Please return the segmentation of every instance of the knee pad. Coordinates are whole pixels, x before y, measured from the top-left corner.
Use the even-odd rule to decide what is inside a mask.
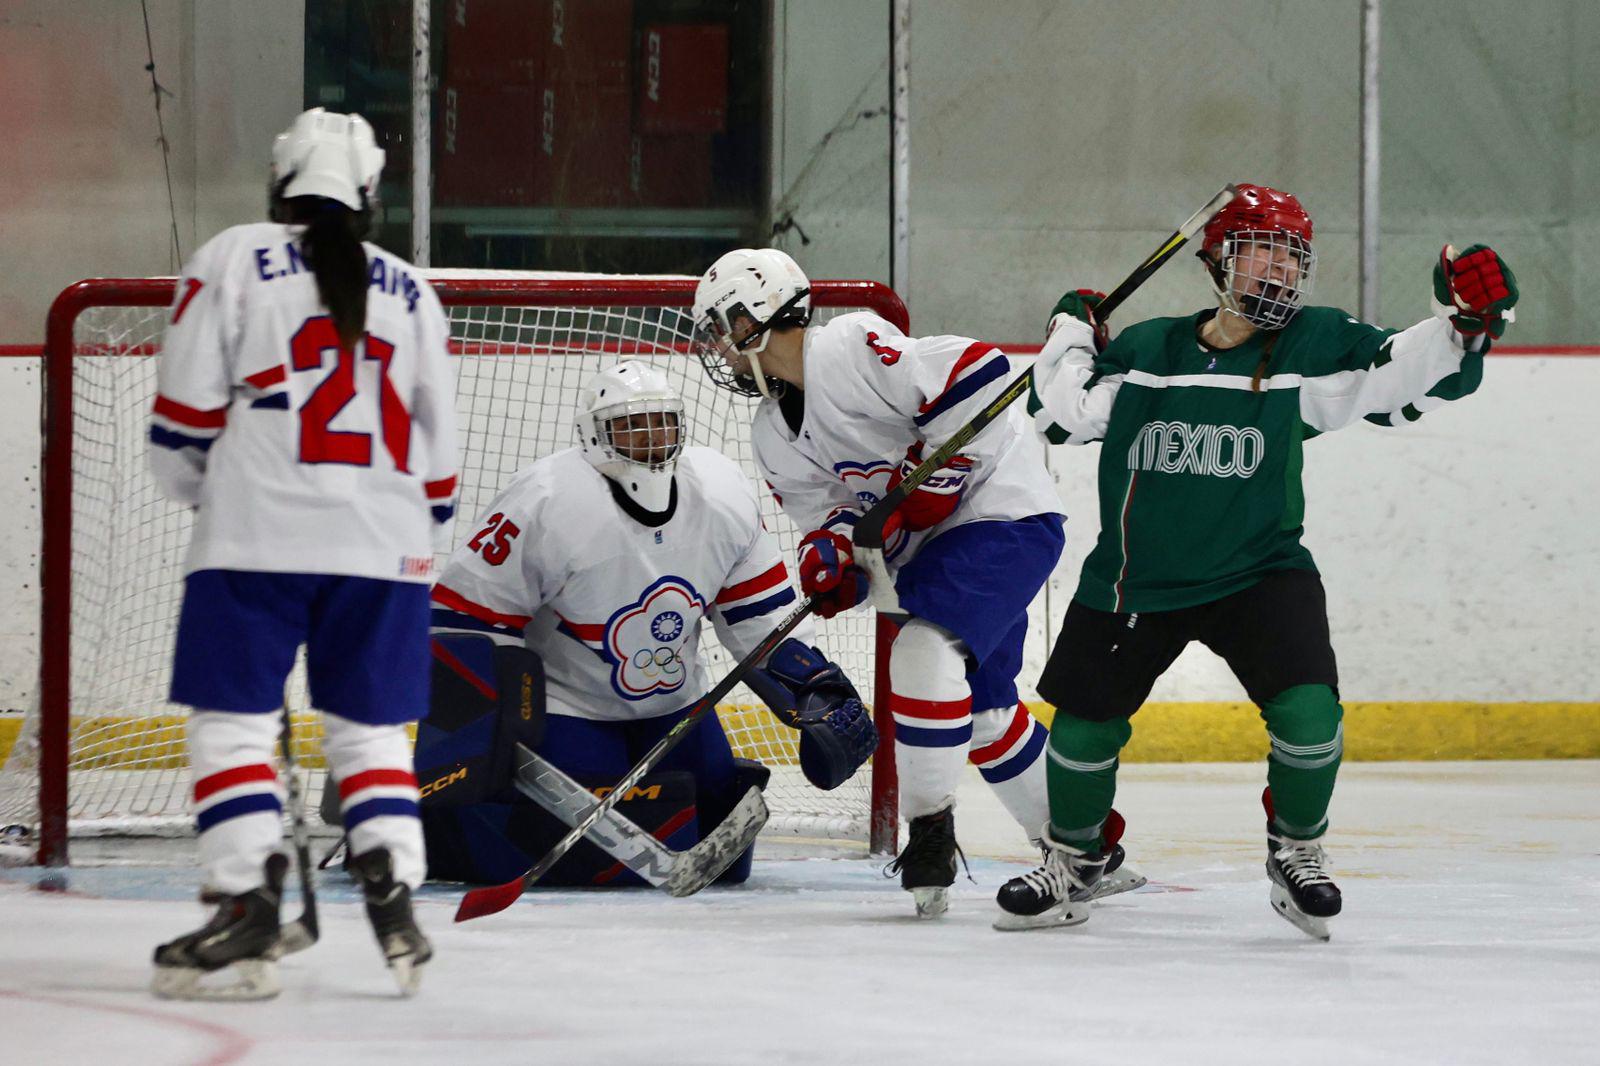
[[[912,698],[939,701],[949,701],[969,696],[965,645],[953,633],[923,619],[913,618],[903,626],[892,644],[890,662],[890,685],[895,694]]]
[[[1074,716],[1059,709],[1050,729],[1049,743],[1051,760],[1068,769],[1089,772],[1108,769],[1115,765],[1121,750],[1132,736],[1131,722],[1124,717],[1105,721],[1091,721]]]
[[[1270,699],[1262,706],[1261,716],[1266,723],[1272,748],[1272,757],[1285,765],[1301,769],[1317,769],[1331,764],[1342,757],[1342,709],[1331,687],[1319,684],[1293,686]]]

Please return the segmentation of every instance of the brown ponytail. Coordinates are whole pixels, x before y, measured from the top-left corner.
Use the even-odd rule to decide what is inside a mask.
[[[368,264],[360,236],[367,227],[367,214],[352,211],[337,202],[317,197],[298,197],[288,202],[292,206],[288,214],[292,221],[307,225],[299,244],[314,274],[320,298],[333,320],[342,345],[352,349],[365,333],[368,286]]]
[[[1252,392],[1259,392],[1277,340],[1280,335],[1280,331],[1272,331],[1264,342],[1262,356],[1252,376],[1251,388]]]

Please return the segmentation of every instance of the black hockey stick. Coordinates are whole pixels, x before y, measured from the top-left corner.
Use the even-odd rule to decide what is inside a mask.
[[[283,728],[280,734],[280,745],[285,771],[292,838],[295,850],[303,905],[300,917],[282,927],[275,954],[281,956],[307,949],[319,939],[319,929],[304,800],[293,754],[291,719],[286,699],[283,717]]]
[[[853,553],[856,564],[869,572],[869,597],[876,609],[892,613],[901,610],[883,553],[883,529],[889,517],[922,482],[932,475],[1031,388],[1034,370],[1031,365],[991,402],[864,513],[854,526]],[[1102,322],[1234,198],[1238,190],[1230,182],[1174,232],[1094,309],[1097,321]]]
[[[522,876],[505,884],[470,890],[462,899],[455,917],[457,923],[499,912],[514,903],[524,891],[546,873],[674,747],[754,668],[784,640],[791,631],[815,609],[819,598],[813,594],[797,605],[708,692],[692,705],[688,713],[671,727],[644,756],[544,857]]]

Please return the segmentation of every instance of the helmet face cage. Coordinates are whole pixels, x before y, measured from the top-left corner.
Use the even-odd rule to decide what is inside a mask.
[[[653,473],[672,472],[684,446],[684,405],[680,399],[659,399],[628,400],[600,409],[592,415],[598,432],[600,447],[609,459],[633,465]]]
[[[751,373],[736,373],[727,359],[735,351],[757,355],[765,350],[773,328],[805,327],[811,320],[811,308],[799,306],[810,296],[809,286],[797,290],[766,322],[759,322],[744,303],[736,302],[724,308],[708,307],[703,319],[695,324],[693,348],[713,383],[738,394],[755,397],[764,395]],[[768,377],[768,393],[779,396],[787,383]],[[741,325],[747,329],[746,334],[735,341],[735,332]]]
[[[1309,242],[1298,234],[1280,230],[1248,229],[1227,233],[1220,248],[1218,290],[1224,306],[1260,329],[1275,330],[1284,327],[1305,303],[1314,282],[1316,255]]]

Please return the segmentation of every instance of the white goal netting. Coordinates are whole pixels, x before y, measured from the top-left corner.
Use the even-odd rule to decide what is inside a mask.
[[[148,472],[145,451],[155,365],[166,317],[162,306],[90,306],[78,316],[73,333],[71,569],[67,813],[73,833],[177,834],[190,832],[183,728],[186,709],[166,701],[184,554],[192,522],[187,511],[161,498]],[[577,392],[597,370],[621,357],[648,359],[666,371],[685,397],[690,443],[711,446],[738,460],[756,478],[749,445],[750,402],[714,387],[688,350],[690,325],[686,307],[672,305],[685,279],[660,279],[665,297],[645,279],[593,279],[598,291],[619,280],[640,290],[638,303],[617,304],[615,293],[585,303],[583,281],[567,276],[435,271],[451,322],[458,374],[457,408],[462,456],[457,538],[470,536],[490,499],[527,463],[573,444]],[[718,713],[736,753],[772,767],[770,833],[866,839],[872,807],[869,766],[835,792],[819,793],[799,776],[794,732],[780,725],[743,687]],[[41,711],[30,712],[0,772],[0,824],[38,822]],[[860,611],[820,624],[822,644],[871,700],[876,622]],[[303,670],[297,669],[288,690],[298,757],[308,776],[308,804],[316,805],[324,777],[318,716],[307,707]],[[765,519],[792,564],[798,533],[761,486]],[[520,286],[556,277],[577,288],[557,305],[532,305]],[[703,651],[710,678],[721,676],[733,663],[708,626]]]

